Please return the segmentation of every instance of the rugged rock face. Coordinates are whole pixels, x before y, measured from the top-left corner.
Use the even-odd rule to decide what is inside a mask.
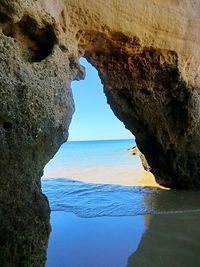
[[[77,63],[80,56],[84,56],[98,69],[108,101],[116,116],[135,134],[138,147],[145,156],[158,182],[166,186],[191,188],[200,186],[200,130],[200,98],[199,94],[200,74],[199,64],[200,60],[199,35],[200,1],[150,0],[132,1],[128,0],[120,1],[114,0],[110,1],[34,0],[18,1],[0,0],[0,89],[1,93],[0,106],[1,111],[0,118],[0,161],[1,165],[0,182],[0,203],[1,237],[0,252],[5,260],[4,266],[13,266],[13,261],[20,262],[21,266],[43,266],[45,257],[45,247],[49,232],[49,211],[47,201],[41,192],[40,179],[44,166],[67,138],[67,132],[74,108],[70,86],[71,80],[84,78],[84,69]]]
[[[145,156],[156,178],[158,183],[171,187],[194,187],[199,186],[200,169],[196,167],[200,159],[199,151],[195,150],[199,142],[199,109],[197,88],[187,85],[182,78],[178,68],[178,58],[175,52],[151,48],[139,48],[135,53],[135,46],[131,51],[123,51],[121,56],[114,47],[101,53],[88,55],[89,60],[98,68],[105,85],[105,92],[109,102],[114,112],[136,136],[137,145]]]
[[[5,16],[2,26],[2,31],[0,43],[0,89],[1,93],[0,106],[0,134],[1,138],[0,155],[0,240],[0,266],[43,266],[46,258],[46,248],[50,230],[49,219],[49,207],[45,196],[41,193],[40,182],[44,166],[56,152],[61,144],[67,139],[67,132],[74,108],[70,87],[70,83],[76,76],[77,68],[73,59],[61,50],[56,43],[56,39],[51,21],[47,21],[43,24],[39,25],[37,21],[30,17],[22,14],[20,21],[14,22],[14,18],[10,19]],[[46,45],[49,42],[46,50]]]
[[[49,210],[46,198],[42,195],[40,187],[40,179],[44,166],[55,153],[61,144],[67,137],[67,131],[71,118],[73,110],[73,103],[70,89],[70,76],[73,71],[69,71],[69,62],[60,55],[56,48],[51,56],[51,59],[40,63],[30,63],[30,53],[19,43],[12,38],[1,35],[0,54],[1,63],[0,67],[1,113],[0,117],[1,153],[0,162],[1,166],[0,193],[0,234],[1,238],[0,257],[0,266],[41,266],[41,262],[45,261],[45,250],[49,232]],[[22,257],[18,256],[22,251]]]

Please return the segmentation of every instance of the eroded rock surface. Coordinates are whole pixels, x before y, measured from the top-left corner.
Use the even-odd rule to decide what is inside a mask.
[[[134,155],[139,156],[142,163],[142,165],[144,169],[145,170],[149,172],[151,171],[151,170],[150,166],[149,166],[147,161],[145,157],[138,148],[139,147],[135,146],[129,149],[127,150]]]
[[[200,50],[199,45],[200,33],[200,1],[150,0],[99,1],[45,0],[30,0],[22,1],[0,0],[0,89],[1,94],[0,105],[0,153],[0,204],[1,236],[4,236],[0,245],[1,258],[6,258],[4,266],[14,266],[11,252],[15,251],[15,261],[20,262],[21,266],[43,266],[45,259],[45,247],[49,233],[49,210],[47,201],[41,192],[40,179],[44,166],[56,152],[61,144],[67,139],[67,133],[74,108],[70,85],[72,80],[84,78],[84,70],[78,63],[79,56],[85,56],[99,72],[109,104],[116,115],[135,136],[138,147],[145,156],[158,182],[166,186],[191,188],[200,186],[200,98],[199,94],[200,74]]]

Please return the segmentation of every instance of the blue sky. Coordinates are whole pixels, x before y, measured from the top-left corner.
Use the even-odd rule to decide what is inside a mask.
[[[132,139],[133,135],[124,127],[123,123],[116,118],[106,101],[106,98],[103,92],[103,87],[97,72],[95,68],[90,65],[83,57],[79,60],[81,64],[86,67],[86,77],[84,81],[74,81],[72,84],[72,88],[74,97],[75,105],[75,111],[69,131],[69,141],[92,140],[101,140],[124,139]]]

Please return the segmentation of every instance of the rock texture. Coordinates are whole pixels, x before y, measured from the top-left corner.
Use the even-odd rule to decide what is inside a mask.
[[[0,138],[1,142],[0,153],[0,266],[4,267],[11,266],[32,266],[37,267],[45,264],[47,243],[50,230],[49,217],[50,212],[46,197],[41,193],[40,180],[45,165],[56,152],[61,144],[67,139],[67,132],[74,108],[70,85],[71,80],[75,78],[77,71],[77,67],[74,59],[62,51],[56,43],[56,38],[50,17],[45,17],[43,22],[38,21],[30,15],[25,15],[17,5],[15,10],[23,17],[17,17],[12,13],[7,13],[10,9],[6,6],[6,12],[5,16],[0,15],[3,20],[0,44],[0,90],[1,94],[0,105]],[[0,11],[4,10],[0,1]],[[6,1],[5,5],[12,2]]]
[[[14,266],[13,261],[18,262],[23,266],[43,266],[45,258],[44,248],[49,235],[49,211],[47,201],[41,192],[40,179],[44,166],[67,138],[67,132],[74,108],[70,86],[71,80],[84,78],[84,70],[78,63],[78,59],[83,55],[99,72],[109,104],[116,115],[136,137],[137,145],[146,158],[158,182],[167,186],[183,188],[200,187],[200,89],[200,43],[200,1],[156,0],[126,0],[122,1],[112,0],[104,1],[84,0],[80,1],[64,0],[57,1],[53,0],[0,0],[0,111],[0,153],[0,220],[2,241],[0,245],[0,257],[6,259],[2,266]]]
[[[144,170],[145,170],[149,172],[151,171],[151,169],[147,162],[145,157],[138,148],[139,147],[135,146],[127,150],[130,152],[134,155],[139,156],[143,166]]]
[[[42,195],[40,187],[40,179],[45,165],[48,161],[56,152],[60,145],[67,137],[67,131],[73,110],[73,103],[70,88],[69,67],[69,61],[59,54],[59,50],[55,48],[51,55],[51,59],[47,60],[42,63],[30,63],[30,59],[32,54],[13,38],[2,35],[0,45],[0,85],[1,95],[0,104],[1,108],[0,123],[0,133],[1,139],[0,156],[0,163],[1,167],[0,176],[0,234],[1,238],[0,255],[0,266],[42,266],[45,260],[45,252],[49,231],[49,210],[46,198]]]

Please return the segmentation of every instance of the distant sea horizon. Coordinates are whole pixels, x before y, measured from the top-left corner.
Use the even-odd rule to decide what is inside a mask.
[[[66,178],[86,182],[111,184],[126,185],[138,185],[138,183],[143,183],[143,181],[147,175],[143,168],[139,157],[132,155],[129,149],[135,146],[135,139],[115,139],[109,140],[106,139],[102,140],[90,140],[68,141],[63,144],[53,159],[49,162],[44,171],[44,178]]]
[[[134,140],[135,143],[135,138],[134,137],[132,138],[126,138],[112,139],[92,139],[78,140],[68,140],[64,143],[69,142],[83,142],[98,141],[117,141],[130,140]]]

